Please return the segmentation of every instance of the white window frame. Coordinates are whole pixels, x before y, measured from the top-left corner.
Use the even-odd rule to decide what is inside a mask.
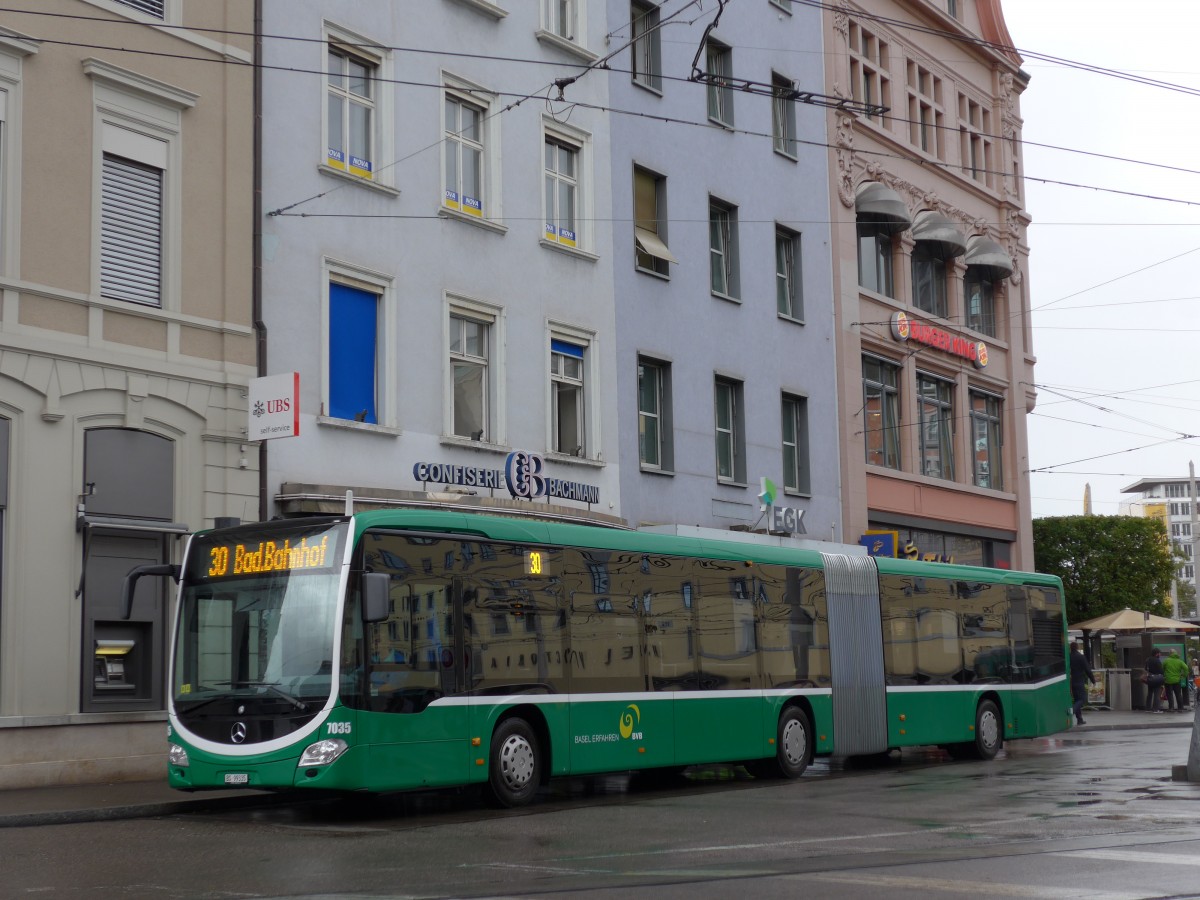
[[[637,401],[639,446],[638,450],[639,464],[642,471],[657,473],[672,472],[674,467],[673,455],[671,362],[639,353],[637,360],[638,373],[637,386]],[[657,424],[658,439],[656,445],[658,463],[647,461],[643,452],[641,437],[643,419],[654,419]],[[642,369],[651,369],[656,373],[655,410],[645,410],[642,404]]]
[[[717,374],[714,379],[714,402],[715,468],[717,480],[720,484],[745,485],[746,420],[744,407],[745,387],[742,380]],[[720,423],[722,411],[720,389],[723,385],[729,389],[729,401],[728,410],[729,426],[723,428]],[[731,472],[724,475],[721,471],[721,449],[722,435],[729,444]]]
[[[162,170],[161,249],[161,274],[159,303],[138,305],[142,308],[180,311],[182,295],[182,161],[183,113],[197,104],[198,95],[93,58],[83,60],[83,69],[93,82],[93,212],[91,278],[92,294],[103,302],[125,307],[127,301],[102,299],[101,282],[102,241],[102,196],[104,156],[111,154]]]
[[[535,35],[540,42],[553,46],[583,60],[592,61],[598,58],[597,54],[587,49],[587,0],[540,0],[540,27]],[[566,6],[566,17],[562,14]]]
[[[20,215],[22,191],[22,74],[24,58],[38,52],[38,42],[10,30],[0,28],[0,273],[10,277],[19,278],[19,250],[20,228],[13,227],[14,217]]]
[[[710,265],[710,289],[712,294],[723,299],[738,300],[740,292],[738,207],[711,195],[709,199]],[[714,280],[718,266],[724,283],[721,287]]]
[[[633,203],[635,247],[634,261],[636,270],[664,278],[670,278],[670,265],[679,263],[669,249],[667,227],[667,177],[635,163],[633,175]],[[643,222],[649,224],[651,219],[638,217],[638,185],[639,173],[652,181],[655,195],[654,230],[643,226]],[[651,261],[647,266],[639,259],[639,254]]]
[[[444,141],[470,141],[459,134],[451,135],[451,123],[446,120],[446,101],[451,99],[480,109],[479,140],[470,142],[478,145],[480,152],[480,176],[482,197],[478,198],[482,208],[478,213],[463,210],[461,199],[456,202],[446,196],[446,184],[447,176],[444,146],[441,155],[439,189],[439,214],[496,230],[506,232],[507,228],[499,223],[503,217],[501,206],[500,166],[501,120],[498,96],[482,86],[447,72],[442,71],[443,92],[440,106],[441,132]]]
[[[852,18],[849,23],[849,47],[851,96],[855,101],[874,106],[878,105],[891,106],[891,80],[889,68],[891,48],[890,43],[871,30],[864,28]],[[883,115],[867,115],[866,119],[882,127],[889,127]]]
[[[769,0],[769,3],[789,15],[793,15],[792,0]]]
[[[549,173],[545,166],[545,148],[547,142],[556,142],[574,148],[576,153],[575,194],[575,241],[563,240],[561,235],[550,236],[548,217],[544,216],[540,241],[546,246],[585,253],[591,258],[594,245],[594,231],[592,225],[592,212],[594,208],[593,147],[591,134],[544,116],[543,120],[542,161],[542,211],[547,212],[549,199],[546,195],[546,181]]]
[[[784,93],[793,91],[793,81],[773,71],[772,76],[772,128],[774,152],[794,161],[798,159],[798,150],[795,101]]]
[[[798,232],[776,223],[775,232],[776,285],[777,313],[780,317],[799,322],[804,322],[803,286],[802,281],[802,235]],[[787,299],[787,310],[779,309],[779,289],[783,280]],[[780,246],[786,247],[781,271]]]
[[[734,128],[734,116],[733,91],[730,85],[733,63],[731,47],[717,40],[710,38],[705,45],[705,71],[710,80],[706,83],[707,109],[708,121],[726,128]]]
[[[83,0],[91,5],[149,24],[180,24],[182,20],[182,10],[183,0],[163,0],[164,14],[160,17],[145,12],[131,5],[123,0]]]
[[[811,494],[811,467],[809,433],[808,398],[800,394],[784,392],[781,398],[781,441],[785,461],[787,448],[791,446],[794,462],[791,472],[785,464],[783,467],[785,492],[792,494],[807,495]],[[791,442],[787,437],[786,426],[789,420],[794,431]]]
[[[321,59],[322,82],[321,87],[322,145],[319,168],[322,172],[349,179],[364,186],[394,191],[394,88],[393,80],[394,64],[392,51],[365,36],[326,20],[322,29],[323,53]],[[329,50],[335,50],[370,66],[373,71],[373,84],[371,134],[372,148],[371,173],[356,172],[347,158],[340,166],[329,157],[330,145],[329,98],[332,93],[340,93],[347,97],[346,102],[350,102],[348,92],[339,92],[331,82],[328,61]],[[343,137],[348,144],[348,131]]]
[[[634,84],[658,94],[662,94],[662,61],[660,28],[661,14],[658,4],[640,0],[630,0],[630,67],[632,80]]]
[[[322,259],[320,279],[321,340],[320,349],[321,357],[320,378],[321,404],[318,424],[350,429],[396,434],[400,433],[397,411],[397,369],[395,337],[397,326],[396,294],[393,276],[344,261],[326,257]],[[376,350],[376,388],[377,394],[376,413],[377,423],[362,423],[330,416],[330,316],[329,289],[333,282],[377,294],[379,303],[376,324],[377,345]]]
[[[507,420],[504,387],[507,383],[505,320],[503,307],[461,294],[447,293],[444,299],[443,334],[444,361],[443,380],[443,442],[501,449],[507,446]],[[457,317],[475,320],[488,326],[488,354],[486,362],[485,435],[480,441],[454,434],[454,411],[453,356],[449,350],[453,320]]]
[[[597,389],[599,351],[596,332],[560,322],[548,321],[545,346],[546,398],[546,439],[547,455],[562,460],[582,459],[601,460],[601,439],[598,414]],[[584,451],[579,455],[554,450],[556,437],[557,409],[555,386],[556,379],[553,374],[553,356],[552,345],[554,341],[563,341],[583,348],[582,373],[582,411],[580,427]]]

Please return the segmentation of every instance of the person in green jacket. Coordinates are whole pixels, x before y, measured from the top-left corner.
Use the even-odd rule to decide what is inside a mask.
[[[1181,712],[1187,710],[1183,688],[1184,680],[1188,674],[1188,667],[1185,661],[1180,658],[1177,649],[1172,649],[1168,658],[1163,661],[1163,672],[1169,707],[1172,710]]]

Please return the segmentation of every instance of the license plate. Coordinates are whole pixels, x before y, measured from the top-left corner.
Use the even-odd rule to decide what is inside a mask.
[[[248,784],[249,778],[248,774],[244,773],[230,773],[224,775],[224,784],[239,785]]]

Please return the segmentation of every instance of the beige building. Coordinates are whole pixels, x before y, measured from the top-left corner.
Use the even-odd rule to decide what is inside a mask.
[[[869,116],[834,109],[830,114],[835,322],[839,333],[843,515],[847,542],[862,539],[873,551],[1028,570],[1033,564],[1025,416],[1034,406],[1026,232],[1030,220],[1023,207],[1020,96],[1028,82],[1003,21],[999,0],[841,0],[825,12],[826,92],[876,107]]]
[[[257,451],[244,444],[247,382],[257,372],[252,307],[253,164],[253,4],[239,0],[16,0],[0,17],[0,459],[0,787],[156,776],[164,765],[166,635],[172,595],[161,579],[142,579],[128,619],[120,607],[120,582],[137,563],[179,561],[183,536],[224,516],[258,519]]]

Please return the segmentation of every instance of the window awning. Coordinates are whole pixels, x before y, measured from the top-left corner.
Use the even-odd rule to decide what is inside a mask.
[[[916,215],[912,228],[913,238],[918,241],[923,241],[938,245],[941,257],[947,259],[963,255],[966,250],[966,240],[954,222],[942,214],[929,210],[922,210]]]
[[[1006,250],[998,243],[984,236],[972,236],[968,242],[966,256],[966,265],[984,269],[992,280],[1001,280],[1010,276],[1014,270],[1011,258]]]
[[[857,218],[860,225],[870,225],[885,233],[894,234],[907,230],[912,224],[905,201],[894,191],[879,182],[865,182],[858,188],[855,204]]]
[[[655,233],[643,228],[635,227],[635,240],[638,249],[658,259],[674,264],[679,264],[678,260],[673,256],[667,246]]]

